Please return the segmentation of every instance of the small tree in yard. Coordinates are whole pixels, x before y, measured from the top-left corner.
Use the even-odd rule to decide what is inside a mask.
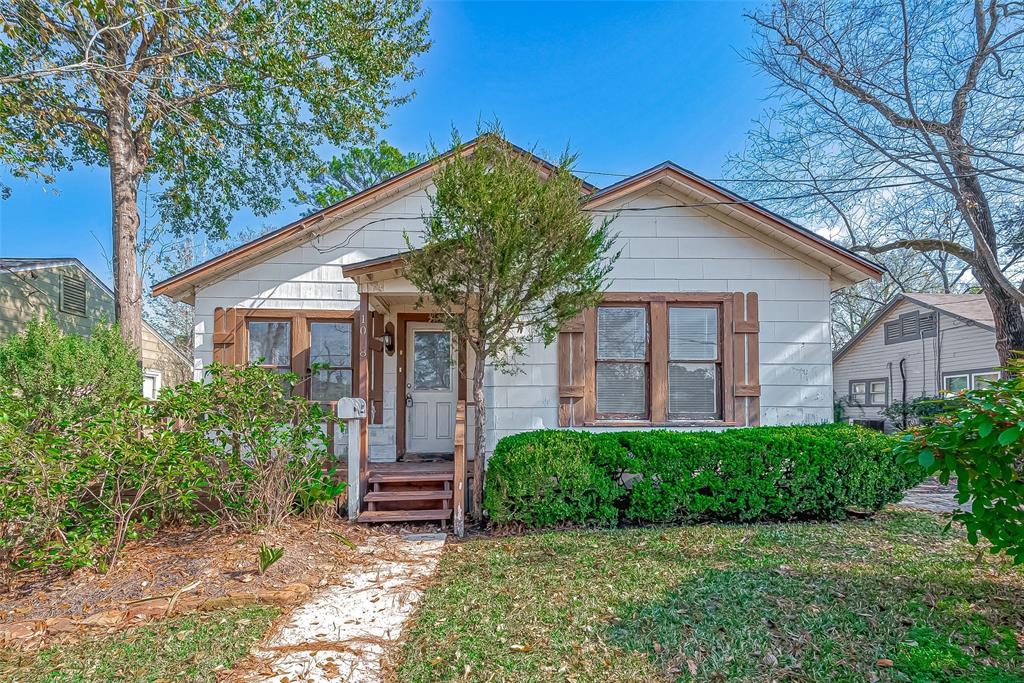
[[[406,276],[437,308],[436,318],[474,351],[473,396],[475,407],[473,513],[480,520],[484,477],[484,437],[486,422],[486,404],[483,389],[485,365],[515,373],[515,356],[523,354],[529,341],[538,339],[551,344],[563,324],[600,300],[604,280],[615,259],[607,219],[598,224],[581,208],[581,182],[569,172],[576,157],[565,153],[544,179],[536,161],[493,133],[483,136],[471,154],[466,154],[456,135],[453,156],[435,176],[430,215],[425,217],[425,244],[408,255]]]

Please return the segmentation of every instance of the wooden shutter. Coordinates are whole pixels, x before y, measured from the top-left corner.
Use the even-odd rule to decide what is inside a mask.
[[[240,346],[241,338],[240,329],[245,320],[244,316],[239,314],[235,308],[223,308],[217,307],[214,312],[213,337],[213,361],[224,365],[243,364],[246,360],[244,350]]]
[[[376,312],[371,312],[371,336],[369,344],[370,352],[370,357],[368,362],[370,377],[369,411],[370,423],[375,424],[383,424],[384,406],[384,357],[385,351],[384,346],[380,339],[383,335],[385,330],[385,320],[383,315]]]
[[[566,427],[583,425],[586,419],[584,398],[586,379],[586,357],[584,337],[584,315],[582,314],[566,324],[558,335],[557,344],[559,399],[558,420],[559,426]]]
[[[732,307],[733,326],[732,383],[734,407],[733,416],[738,425],[747,426],[758,426],[760,416],[759,345],[758,299],[756,293],[735,292],[733,296]]]

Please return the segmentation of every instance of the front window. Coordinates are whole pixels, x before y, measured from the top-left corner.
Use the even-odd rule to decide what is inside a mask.
[[[718,388],[720,379],[718,332],[718,308],[672,307],[668,309],[668,419],[720,419]]]
[[[982,373],[976,373],[972,376],[973,388],[978,389],[986,388],[993,382],[999,379],[1000,375],[998,372],[986,372]]]
[[[352,396],[353,377],[352,358],[352,322],[310,322],[310,348],[309,352],[310,370],[310,397],[312,401],[329,402]]]
[[[282,373],[291,372],[291,321],[248,321],[248,362],[269,369],[274,372]]]
[[[600,418],[644,418],[648,415],[649,343],[648,310],[644,307],[599,307],[597,313],[596,400],[596,412]]]

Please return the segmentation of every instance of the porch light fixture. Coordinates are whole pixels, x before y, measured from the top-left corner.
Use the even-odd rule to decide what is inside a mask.
[[[395,348],[394,327],[392,323],[388,322],[382,335],[373,339],[381,343],[384,349],[385,353],[389,356],[393,355]]]

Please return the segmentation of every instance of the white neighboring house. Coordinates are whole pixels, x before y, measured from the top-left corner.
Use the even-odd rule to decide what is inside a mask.
[[[832,371],[829,293],[883,273],[879,266],[667,161],[601,190],[584,183],[580,202],[599,220],[617,213],[612,229],[622,254],[611,275],[604,303],[570,325],[549,348],[535,342],[519,360],[520,374],[508,375],[488,370],[485,382],[488,408],[486,443],[489,452],[502,436],[542,428],[627,429],[695,429],[825,422],[832,420]],[[196,304],[195,366],[199,375],[210,362],[251,362],[263,358],[266,366],[310,377],[301,391],[325,403],[350,395],[364,397],[371,411],[362,458],[382,473],[385,463],[437,460],[453,452],[455,405],[466,397],[472,358],[430,316],[430,306],[416,308],[420,294],[403,276],[404,234],[419,243],[433,175],[450,152],[158,284],[155,293]],[[529,154],[542,176],[552,169],[547,162]],[[326,363],[331,369],[309,374],[312,362]]]
[[[883,421],[882,411],[895,401],[911,401],[920,397],[934,397],[945,391],[951,392],[977,387],[987,380],[998,377],[999,358],[995,348],[995,333],[991,309],[984,295],[905,293],[892,298],[833,358],[835,399],[843,401],[845,417],[855,420]]]

